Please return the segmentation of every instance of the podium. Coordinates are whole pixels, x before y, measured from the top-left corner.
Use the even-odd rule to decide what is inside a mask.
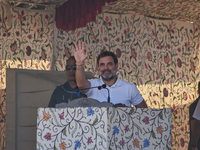
[[[105,150],[132,149],[137,150],[144,149],[150,150],[171,149],[171,125],[172,117],[170,108],[162,109],[137,108],[125,107],[117,107],[119,108],[111,107],[76,107],[72,108],[38,108],[37,125],[37,150],[52,149],[59,149],[63,150],[67,149],[94,150]]]

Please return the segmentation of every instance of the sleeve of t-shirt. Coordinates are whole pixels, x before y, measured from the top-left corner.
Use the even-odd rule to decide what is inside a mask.
[[[91,83],[91,87],[94,87],[96,82],[95,81],[94,79],[89,79],[87,80]],[[88,96],[86,97],[90,97],[91,94],[92,96],[92,93],[93,89],[89,89],[87,93],[84,93]]]
[[[132,93],[131,97],[132,97],[131,101],[134,106],[138,105],[139,104],[143,101],[143,97],[141,96],[140,92],[137,88],[135,84],[134,86],[133,84],[132,90],[131,94]]]
[[[200,120],[200,100],[199,100],[195,109],[194,113],[192,117],[198,120]]]

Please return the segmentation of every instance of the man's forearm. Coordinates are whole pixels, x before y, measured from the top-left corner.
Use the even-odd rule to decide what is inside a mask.
[[[76,72],[76,79],[77,87],[78,85],[79,89],[83,89],[91,87],[90,86],[90,82],[85,78],[85,74],[84,67],[83,65],[77,65]],[[86,93],[89,89],[85,90],[79,90],[83,93]]]
[[[84,66],[78,66],[77,64],[76,71],[76,82],[78,87],[80,88],[84,88],[84,83],[86,79],[85,80],[85,75]]]

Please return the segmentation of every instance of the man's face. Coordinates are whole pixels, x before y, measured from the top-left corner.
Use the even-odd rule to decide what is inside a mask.
[[[67,80],[75,80],[75,76],[76,68],[75,70],[76,62],[74,59],[69,59],[66,66],[66,74]]]
[[[99,59],[99,67],[98,65],[99,74],[102,78],[103,79],[107,81],[109,81],[113,79],[116,75],[116,73],[118,68],[118,64],[115,65],[113,58],[110,56],[105,56],[107,57],[103,57]]]

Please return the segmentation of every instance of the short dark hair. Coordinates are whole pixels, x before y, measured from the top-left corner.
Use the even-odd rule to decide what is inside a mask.
[[[106,57],[107,56],[111,56],[113,59],[115,64],[118,64],[118,60],[117,57],[113,52],[109,51],[104,51],[100,53],[97,58],[97,63],[99,66],[99,62],[100,58]]]
[[[70,56],[66,61],[66,65],[67,67],[67,62],[71,59],[75,60],[76,61],[74,56]]]

